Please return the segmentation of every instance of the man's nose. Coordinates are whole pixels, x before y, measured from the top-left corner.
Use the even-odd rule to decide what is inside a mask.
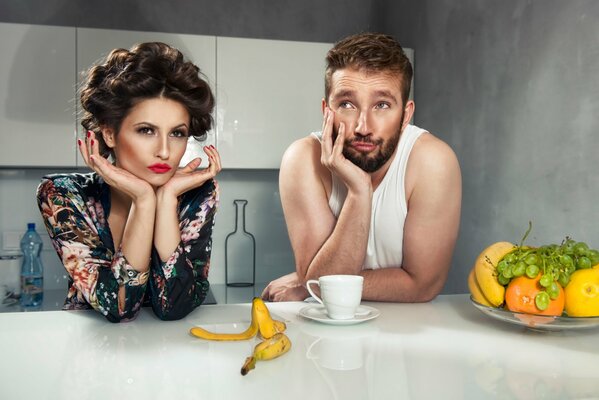
[[[370,118],[367,112],[365,111],[360,112],[360,113],[356,122],[355,133],[362,136],[367,136],[371,134],[370,127]]]

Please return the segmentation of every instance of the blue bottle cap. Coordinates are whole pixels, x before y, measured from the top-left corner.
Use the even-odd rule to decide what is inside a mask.
[[[28,223],[27,225],[27,229],[30,230],[35,230],[35,223]]]

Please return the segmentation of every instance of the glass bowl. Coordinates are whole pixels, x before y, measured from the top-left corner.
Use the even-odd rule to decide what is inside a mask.
[[[518,325],[537,330],[552,330],[554,331],[565,330],[586,329],[599,327],[599,317],[581,317],[551,316],[514,312],[501,308],[488,307],[477,302],[470,295],[470,300],[475,307],[485,314],[492,318],[502,321]]]

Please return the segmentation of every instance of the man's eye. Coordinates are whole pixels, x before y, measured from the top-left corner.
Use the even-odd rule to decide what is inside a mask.
[[[339,103],[339,108],[341,108],[348,109],[352,107],[352,104],[350,102],[346,101],[343,101]]]
[[[376,108],[381,109],[386,109],[390,108],[390,105],[389,104],[385,102],[382,102],[377,104]]]

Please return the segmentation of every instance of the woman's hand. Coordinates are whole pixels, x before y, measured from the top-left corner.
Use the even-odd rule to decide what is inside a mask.
[[[196,158],[189,162],[184,168],[180,169],[172,176],[170,180],[158,189],[157,196],[166,195],[170,197],[177,197],[190,190],[201,186],[207,181],[215,177],[222,170],[219,153],[213,145],[204,146],[204,151],[209,159],[209,164],[207,168],[202,170],[195,170],[201,163],[201,158]]]
[[[81,154],[87,166],[103,178],[108,185],[122,192],[131,198],[134,202],[154,195],[154,191],[151,185],[147,182],[135,176],[129,172],[113,165],[105,158],[99,154],[99,145],[94,132],[89,131],[85,143],[78,138],[78,146]]]

